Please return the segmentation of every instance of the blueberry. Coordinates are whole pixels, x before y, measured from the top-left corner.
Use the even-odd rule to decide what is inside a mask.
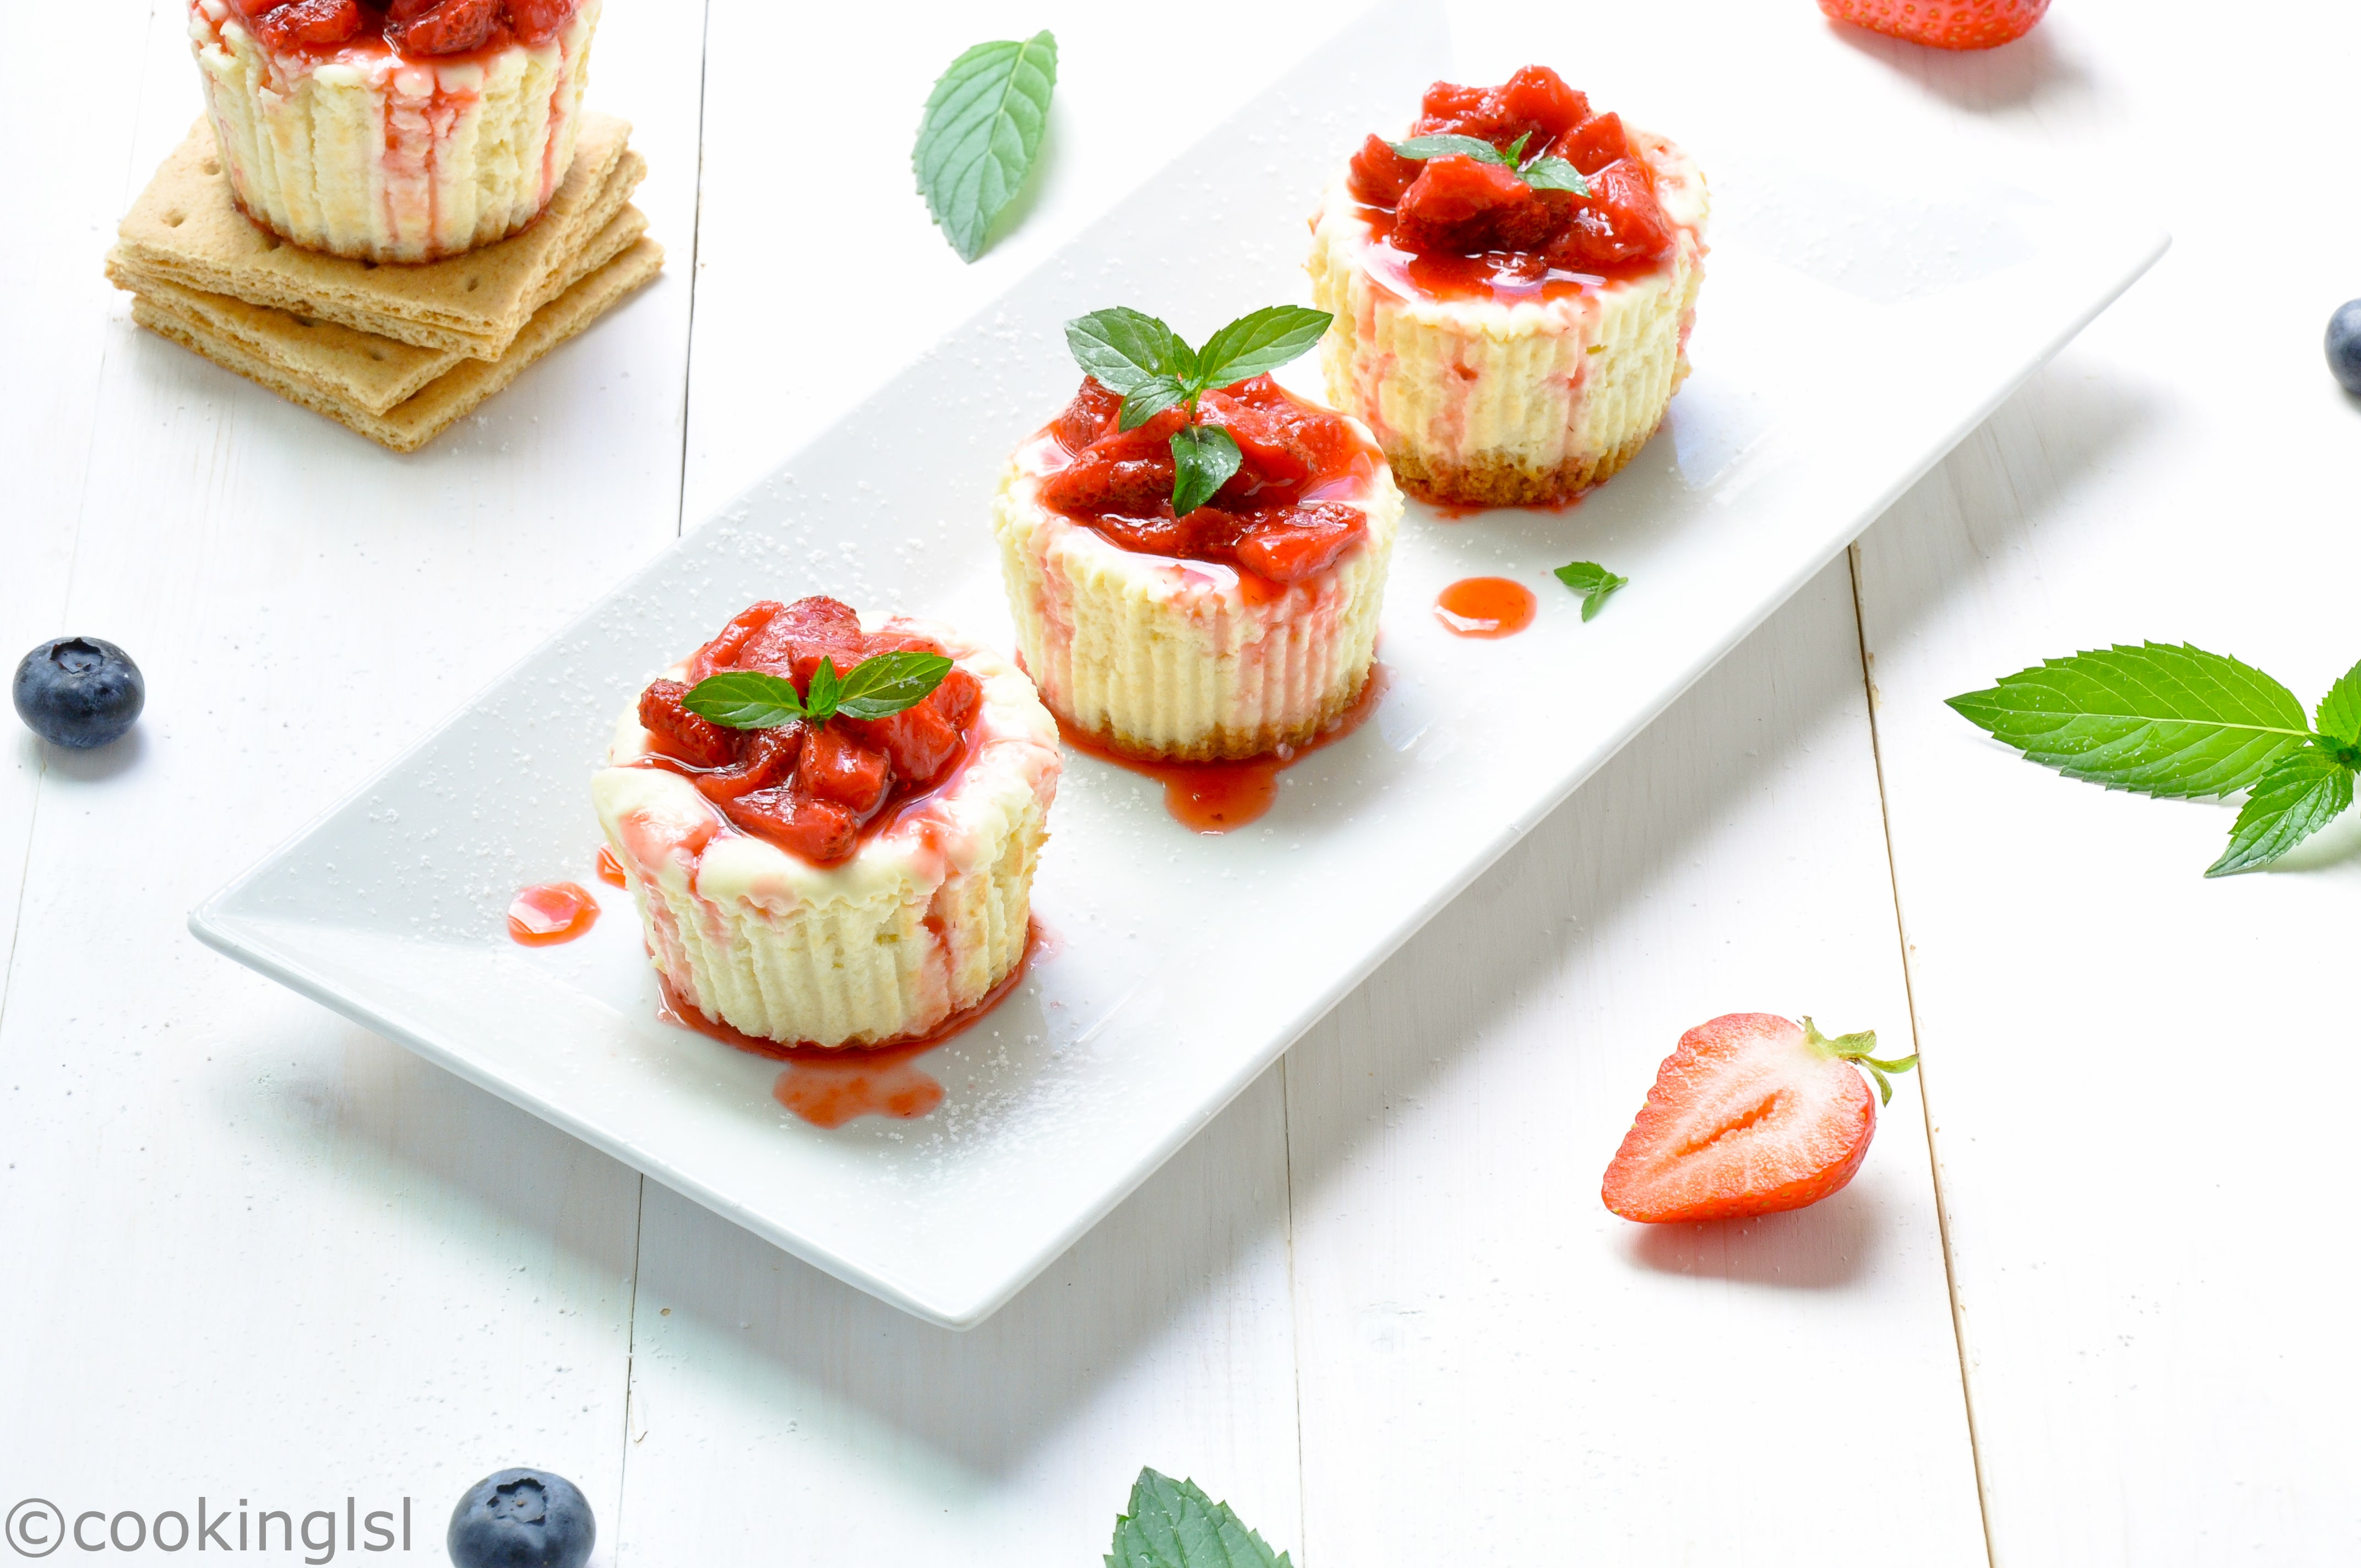
[[[93,748],[112,742],[127,731],[142,711],[145,698],[144,680],[136,663],[117,646],[102,639],[75,637],[55,640],[28,652],[15,671],[12,692],[16,710],[24,722],[45,740],[66,748]]]
[[[2361,300],[2353,300],[2339,307],[2332,315],[2325,336],[2325,351],[2332,373],[2347,392],[2361,396]]]
[[[572,1483],[551,1473],[516,1467],[497,1473],[471,1486],[454,1511],[446,1538],[446,1551],[455,1568],[580,1568],[589,1556],[596,1539],[595,1520],[586,1497]]]

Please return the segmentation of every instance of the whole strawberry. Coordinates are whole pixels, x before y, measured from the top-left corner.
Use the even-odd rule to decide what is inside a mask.
[[[1874,1131],[1877,1104],[1891,1100],[1887,1074],[1910,1070],[1917,1058],[1877,1060],[1871,1031],[1826,1039],[1807,1015],[1800,1025],[1774,1014],[1740,1014],[1718,1017],[1687,1031],[1660,1068],[1653,1086],[1605,1175],[1600,1192],[1608,1209],[1630,1220],[1661,1223],[1745,1217],[1804,1207],[1843,1189],[1860,1168]],[[1881,1096],[1875,1103],[1855,1063],[1876,1080]]]
[[[2022,37],[2039,21],[2048,7],[2049,0],[1819,0],[1820,8],[1830,18],[1914,42],[1947,49],[1963,50],[1993,48]]]

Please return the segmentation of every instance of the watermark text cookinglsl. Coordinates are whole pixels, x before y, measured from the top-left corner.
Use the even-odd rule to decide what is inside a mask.
[[[211,1497],[199,1497],[192,1509],[168,1508],[149,1513],[130,1509],[86,1508],[70,1511],[45,1498],[27,1497],[10,1508],[4,1527],[6,1543],[19,1558],[45,1558],[64,1549],[82,1553],[182,1551],[296,1554],[313,1568],[334,1562],[338,1554],[410,1552],[412,1541],[413,1500],[405,1495],[393,1508],[363,1508],[356,1497],[346,1496],[340,1508],[302,1510],[256,1508],[241,1497],[234,1508],[214,1511]]]

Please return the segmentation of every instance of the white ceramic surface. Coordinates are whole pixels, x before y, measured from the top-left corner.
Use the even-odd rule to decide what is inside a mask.
[[[1389,27],[1357,27],[1212,135],[1008,294],[499,681],[391,768],[192,915],[201,938],[568,1130],[829,1272],[932,1321],[967,1327],[988,1316],[1188,1139],[1338,998],[1824,564],[2162,252],[2164,237],[2144,224],[1963,176],[1915,181],[1806,174],[1728,152],[1708,164],[1717,205],[1691,378],[1661,435],[1623,475],[1575,510],[1442,520],[1414,505],[1394,563],[1381,653],[1392,684],[1370,725],[1291,770],[1268,817],[1225,838],[1193,837],[1165,816],[1157,785],[1087,759],[1071,758],[1035,902],[1059,948],[983,1025],[926,1059],[950,1093],[932,1118],[811,1128],[772,1100],[776,1067],[661,1023],[627,899],[601,885],[608,917],[579,943],[529,951],[508,941],[500,916],[516,885],[588,873],[596,841],[586,784],[614,716],[643,682],[750,600],[817,592],[959,621],[1005,641],[1007,623],[983,516],[1001,456],[1072,389],[1059,323],[1101,304],[1138,303],[1195,337],[1254,305],[1301,296],[1302,219],[1329,168],[1367,128],[1393,122],[1442,60],[1439,21],[1404,6]],[[1477,572],[1518,576],[1543,597],[1533,628],[1501,642],[1454,639],[1428,610],[1444,583]],[[1595,622],[1546,574],[1568,559],[1598,559],[1632,580]]]

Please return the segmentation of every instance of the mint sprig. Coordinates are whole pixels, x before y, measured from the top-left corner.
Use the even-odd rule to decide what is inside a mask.
[[[1174,407],[1184,409],[1184,423],[1168,442],[1175,463],[1174,512],[1178,517],[1206,504],[1242,465],[1242,453],[1225,429],[1198,422],[1198,400],[1204,392],[1267,373],[1297,358],[1319,341],[1333,319],[1331,313],[1300,306],[1272,306],[1235,320],[1213,334],[1201,348],[1193,349],[1162,321],[1125,306],[1100,310],[1065,323],[1070,350],[1085,373],[1123,396],[1117,428],[1129,432]]]
[[[1132,1487],[1127,1512],[1117,1519],[1111,1548],[1104,1560],[1107,1568],[1292,1568],[1288,1553],[1273,1552],[1257,1532],[1247,1529],[1226,1504],[1213,1501],[1191,1480],[1174,1480],[1145,1466]]]
[[[1441,134],[1418,137],[1389,145],[1397,155],[1414,161],[1455,155],[1510,170],[1533,189],[1560,191],[1587,198],[1592,192],[1587,179],[1568,160],[1543,154],[1521,161],[1522,151],[1531,136],[1528,131],[1503,150],[1480,138],[1460,135]]]
[[[739,729],[766,729],[800,719],[818,725],[836,716],[862,719],[882,718],[915,707],[936,690],[953,665],[950,657],[912,651],[900,651],[876,655],[857,664],[849,674],[840,676],[831,659],[823,656],[803,692],[784,677],[755,671],[730,671],[703,679],[681,698],[684,707],[715,723]]]
[[[2268,864],[2349,806],[2361,758],[2361,664],[2347,672],[2322,700],[2312,726],[2294,695],[2273,678],[2233,658],[2190,647],[2145,642],[2077,653],[2005,676],[1993,688],[1949,698],[1948,706],[2030,760],[2082,781],[2165,798],[2222,796],[2247,791],[2225,851],[2205,874],[2217,877]]]
[[[1581,618],[1586,623],[1593,619],[1609,597],[1629,583],[1629,578],[1610,572],[1596,563],[1576,561],[1555,569],[1554,575],[1571,590],[1583,596]]]
[[[1014,198],[1029,173],[1046,128],[1057,69],[1057,44],[1046,28],[1029,39],[985,42],[961,53],[939,79],[928,97],[912,159],[920,192],[949,242],[963,260],[972,262],[984,250],[991,224]]]

